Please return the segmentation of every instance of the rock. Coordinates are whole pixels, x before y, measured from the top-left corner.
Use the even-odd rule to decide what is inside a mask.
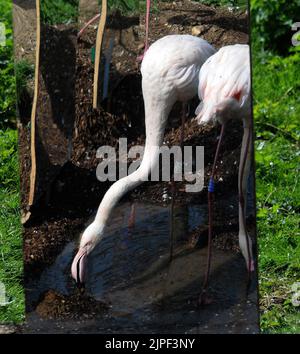
[[[0,335],[5,334],[12,334],[16,333],[16,327],[11,325],[0,325]]]
[[[138,51],[140,51],[145,48],[145,44],[143,43],[142,43],[138,45]]]
[[[21,216],[21,222],[23,225],[27,223],[27,222],[30,218],[31,216],[31,212],[27,211],[29,212],[27,212],[23,210],[22,209]]]
[[[205,32],[209,29],[209,26],[207,25],[197,25],[199,26],[194,26],[192,29],[192,35],[197,36],[199,36]]]

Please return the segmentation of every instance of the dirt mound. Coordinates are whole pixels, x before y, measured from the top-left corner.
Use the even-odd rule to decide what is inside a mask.
[[[25,59],[34,65],[35,59],[36,37],[36,17],[35,0],[17,1],[15,0],[13,8],[13,19],[15,58],[16,62]]]
[[[48,318],[53,319],[58,318],[62,319],[67,318],[78,318],[82,319],[93,318],[96,314],[103,313],[108,309],[108,305],[104,303],[99,302],[90,297],[86,296],[79,292],[70,296],[64,296],[53,291],[49,291],[44,295],[43,299],[36,308],[36,312],[43,318]]]
[[[159,2],[158,8],[159,12],[159,16],[153,15],[150,25],[150,41],[153,42],[157,39],[167,34],[191,34],[200,36],[208,41],[213,45],[218,48],[226,45],[239,43],[241,44],[248,43],[248,16],[246,12],[239,11],[231,12],[228,8],[208,6],[200,3],[187,0],[172,2]],[[141,20],[142,25],[144,25],[144,15],[142,15]]]

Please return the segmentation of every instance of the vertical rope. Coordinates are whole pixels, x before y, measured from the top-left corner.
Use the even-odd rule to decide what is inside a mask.
[[[40,53],[41,31],[40,10],[40,0],[36,0],[36,19],[37,23],[36,30],[36,50],[35,73],[35,83],[33,104],[32,108],[31,117],[31,162],[30,185],[29,198],[28,205],[32,207],[34,200],[36,181],[36,168],[37,170],[36,163],[36,118],[37,104],[39,84],[39,75]]]
[[[101,51],[105,28],[107,15],[107,0],[102,0],[102,4],[100,20],[98,28],[97,35],[95,54],[95,60],[94,81],[93,102],[93,107],[95,110],[98,106],[98,91],[99,83],[98,85],[99,77],[100,59],[101,55]]]

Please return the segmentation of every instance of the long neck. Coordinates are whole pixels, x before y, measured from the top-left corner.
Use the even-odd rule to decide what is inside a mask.
[[[114,183],[105,194],[98,209],[94,222],[103,230],[104,229],[113,210],[116,205],[125,194],[137,187],[147,180],[148,176],[158,159],[158,149],[162,144],[164,135],[165,125],[170,109],[163,109],[161,110],[157,109],[153,110],[153,106],[145,105],[146,123],[146,140],[143,158],[141,164],[137,170],[128,176],[121,179]]]

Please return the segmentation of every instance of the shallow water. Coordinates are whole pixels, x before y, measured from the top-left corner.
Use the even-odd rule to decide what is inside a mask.
[[[214,250],[213,264],[211,275],[211,293],[214,303],[198,309],[195,305],[199,295],[205,271],[207,249],[197,249],[189,247],[188,233],[206,222],[206,206],[176,206],[173,217],[174,241],[173,259],[170,263],[170,208],[148,204],[135,203],[136,222],[134,228],[128,228],[128,222],[131,210],[130,204],[125,203],[116,208],[104,238],[91,254],[89,261],[86,291],[95,299],[108,302],[111,306],[107,314],[98,314],[93,320],[41,320],[34,311],[28,315],[27,332],[62,332],[136,333],[253,333],[258,331],[257,320],[256,292],[254,289],[247,299],[246,294],[246,274],[244,262],[241,256],[227,251]],[[27,290],[27,300],[29,306],[37,302],[41,295],[51,289],[65,295],[70,295],[74,290],[74,284],[70,278],[70,266],[76,244],[71,241],[57,258],[54,264],[43,272],[39,280],[32,283]]]

